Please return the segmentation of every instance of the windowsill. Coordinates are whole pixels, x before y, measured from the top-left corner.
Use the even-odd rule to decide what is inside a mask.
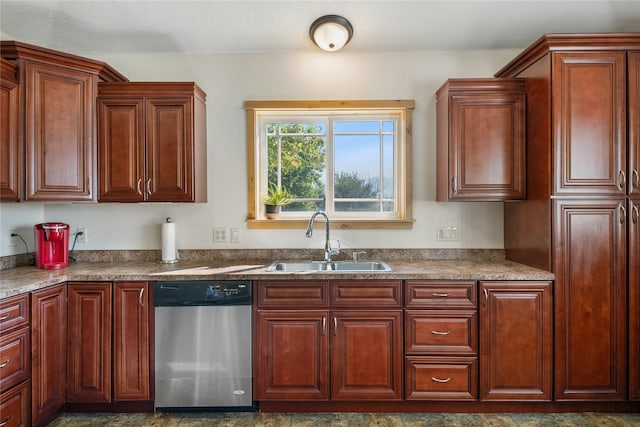
[[[415,219],[410,219],[406,220],[398,219],[380,220],[382,219],[360,220],[355,220],[331,219],[331,229],[338,229],[412,229]],[[279,218],[275,219],[247,219],[247,225],[249,229],[306,229],[309,223],[309,219],[296,219]]]

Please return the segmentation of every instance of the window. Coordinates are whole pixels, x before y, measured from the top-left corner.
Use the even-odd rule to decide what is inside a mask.
[[[342,228],[412,228],[410,178],[411,117],[414,101],[396,101],[246,101],[245,106],[247,111],[249,167],[249,206],[248,223],[250,228],[287,228],[304,227],[313,212],[323,209],[335,224]],[[266,219],[263,208],[263,200],[269,188],[275,187],[290,192],[290,203],[283,207],[278,219]]]

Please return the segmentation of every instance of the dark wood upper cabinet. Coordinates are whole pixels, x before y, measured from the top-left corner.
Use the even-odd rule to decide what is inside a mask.
[[[640,196],[640,51],[628,52],[628,142],[629,146],[628,151],[628,193],[632,196]]]
[[[18,201],[20,197],[20,175],[19,124],[19,90],[17,72],[15,65],[7,60],[0,58],[0,181],[0,201]]]
[[[206,110],[204,93],[195,83],[105,83],[99,85],[98,111],[99,129],[98,135],[100,159],[100,201],[135,202],[206,202]]]
[[[552,106],[553,138],[555,142],[554,163],[554,194],[558,195],[593,194],[626,195],[626,52],[553,52]]]
[[[97,201],[97,168],[95,105],[98,81],[122,81],[127,79],[101,62],[14,41],[1,41],[2,57],[15,63],[19,69],[20,93],[20,143],[24,144],[25,180],[24,200],[45,201]]]
[[[522,199],[526,196],[525,173],[525,121],[526,101],[523,81],[518,79],[449,79],[437,92],[437,201],[460,200],[501,200]]]

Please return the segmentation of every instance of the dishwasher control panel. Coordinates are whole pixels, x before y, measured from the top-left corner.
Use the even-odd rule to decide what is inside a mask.
[[[198,280],[196,281],[159,281],[154,283],[154,306],[158,307],[167,306],[190,306],[213,305],[250,305],[252,301],[252,290],[251,281],[223,280]]]

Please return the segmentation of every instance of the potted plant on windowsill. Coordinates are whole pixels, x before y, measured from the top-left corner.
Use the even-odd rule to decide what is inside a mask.
[[[265,207],[265,216],[270,219],[276,218],[279,214],[282,206],[287,206],[290,202],[291,194],[283,187],[279,187],[273,183],[269,188],[267,194],[263,200]]]

